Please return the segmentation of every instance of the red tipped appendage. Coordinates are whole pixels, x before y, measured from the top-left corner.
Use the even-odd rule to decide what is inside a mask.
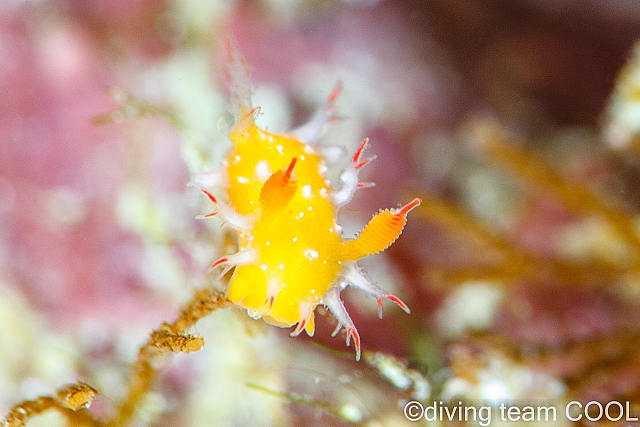
[[[394,213],[396,216],[405,217],[411,210],[420,205],[421,201],[420,199],[416,198],[403,207],[395,211]]]
[[[333,105],[334,104],[341,93],[343,89],[343,82],[341,81],[337,81],[330,93],[327,99],[327,103],[326,105],[328,109],[332,109]]]
[[[217,204],[218,202],[215,196],[214,196],[208,191],[204,189],[201,189],[201,192],[205,194],[214,204]],[[215,211],[208,214],[200,215],[196,218],[207,218],[212,217],[218,214],[218,213],[219,212]]]
[[[297,157],[293,157],[290,163],[285,172],[284,178],[286,182],[290,182],[291,180],[292,173],[296,164],[298,160]]]
[[[363,161],[360,161],[361,156],[364,149],[368,144],[369,139],[367,138],[366,137],[357,150],[352,159],[353,167],[356,171],[357,170],[361,168],[376,158],[375,156],[372,157]]]
[[[210,267],[211,270],[215,269],[217,266],[228,262],[229,260],[230,259],[226,257],[222,257],[213,263]]]
[[[353,337],[354,345],[356,353],[356,361],[360,361],[361,351],[361,347],[359,334],[356,329],[353,326],[352,328],[348,328],[346,331],[346,345],[350,347],[350,341],[352,335]]]

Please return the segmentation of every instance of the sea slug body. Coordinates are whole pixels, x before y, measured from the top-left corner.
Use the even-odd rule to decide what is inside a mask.
[[[349,201],[357,189],[371,185],[358,182],[358,171],[372,159],[362,160],[362,153],[368,141],[363,142],[340,177],[341,186],[335,190],[324,176],[325,159],[340,151],[333,147],[316,145],[325,124],[333,118],[333,105],[341,90],[341,84],[336,85],[327,102],[306,125],[284,135],[271,133],[255,126],[255,118],[260,109],[251,107],[248,67],[235,48],[229,45],[231,56],[229,67],[232,78],[232,108],[237,120],[228,133],[233,146],[221,170],[194,176],[194,183],[203,187],[220,187],[226,190],[230,204],[224,203],[206,189],[201,190],[217,206],[215,211],[202,217],[216,216],[238,232],[240,250],[235,254],[223,257],[213,263],[212,267],[224,266],[223,274],[236,267],[227,289],[227,296],[235,304],[248,310],[251,316],[281,327],[296,326],[291,335],[296,336],[304,330],[312,337],[314,330],[314,309],[321,303],[332,312],[338,321],[334,335],[345,327],[347,346],[353,336],[356,352],[356,360],[360,358],[360,337],[340,298],[340,292],[347,286],[356,287],[377,298],[381,316],[383,299],[393,301],[409,314],[409,308],[399,299],[383,290],[364,275],[356,264],[357,260],[385,249],[397,239],[403,230],[408,212],[421,203],[415,199],[402,208],[384,210],[374,217],[357,238],[349,240],[343,238],[336,220],[337,209]]]

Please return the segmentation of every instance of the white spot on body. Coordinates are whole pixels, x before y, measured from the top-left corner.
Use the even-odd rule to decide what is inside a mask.
[[[241,176],[239,176],[238,178],[237,176],[237,181],[242,184],[248,184],[250,182],[249,178]]]
[[[318,259],[319,255],[318,251],[315,250],[311,248],[307,248],[303,253],[304,256],[311,261]],[[326,264],[326,260],[324,263]]]
[[[236,154],[234,157],[233,165],[234,163],[234,165],[238,164],[241,160],[241,156]]]
[[[298,238],[296,237],[295,238],[294,236],[293,241],[295,244],[298,240]]]
[[[256,165],[255,170],[255,174],[257,178],[263,181],[267,180],[271,174],[271,170],[268,162],[264,160],[260,160]]]
[[[268,141],[271,142],[275,141],[274,140],[274,137],[271,135],[268,136]]]
[[[305,143],[304,148],[305,153],[310,154],[314,154],[315,152],[315,151],[312,146],[311,146]]]
[[[279,144],[276,146],[276,150],[282,155],[284,155],[283,145]]]
[[[312,194],[312,189],[310,184],[303,186],[301,189],[301,194],[303,198],[310,199]]]
[[[285,264],[280,264],[279,267],[280,270],[283,270],[285,266]]]
[[[264,265],[260,265],[262,266],[260,267],[262,271],[266,271],[268,268],[268,266],[263,264]]]
[[[300,155],[300,159],[304,161],[305,159],[306,161],[306,156],[304,155]]]

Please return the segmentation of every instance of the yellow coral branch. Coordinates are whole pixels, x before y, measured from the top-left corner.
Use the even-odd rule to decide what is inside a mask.
[[[162,357],[169,352],[190,352],[200,350],[204,344],[203,339],[186,333],[195,323],[217,309],[222,308],[230,304],[228,300],[223,294],[211,289],[202,289],[197,291],[188,304],[184,307],[179,316],[172,324],[164,323],[159,330],[153,332],[146,344],[140,348],[137,360],[133,367],[127,393],[117,410],[117,414],[112,421],[106,425],[110,427],[123,426],[130,421],[140,403],[153,384],[159,373],[159,363]]]
[[[557,281],[568,285],[573,284],[580,285],[591,284],[596,286],[611,282],[619,273],[617,269],[603,263],[591,262],[587,271],[583,265],[557,259],[545,259],[522,249],[508,240],[501,237],[457,206],[422,194],[422,204],[415,210],[419,220],[436,224],[452,234],[459,236],[484,249],[495,251],[500,259],[497,263],[490,265],[476,265],[438,269],[431,266],[424,273],[437,282],[456,283],[480,279],[503,281],[518,279],[529,276],[553,278]]]
[[[583,214],[594,215],[605,219],[621,237],[635,248],[633,264],[637,267],[640,262],[640,237],[636,232],[636,227],[631,217],[619,207],[607,202],[600,197],[579,185],[571,183],[553,171],[546,165],[518,147],[516,143],[499,127],[491,123],[480,122],[472,125],[471,129],[472,139],[479,149],[493,162],[503,169],[508,171],[518,178],[527,182],[529,188],[537,189],[554,195],[568,207]]]
[[[31,417],[51,409],[56,409],[65,416],[73,425],[98,426],[101,424],[96,420],[86,411],[81,411],[81,409],[88,408],[98,392],[87,384],[82,382],[78,382],[59,390],[56,394],[57,397],[43,396],[31,401],[25,401],[13,407],[4,420],[2,420],[0,426],[5,427],[19,427],[24,426],[26,421]]]

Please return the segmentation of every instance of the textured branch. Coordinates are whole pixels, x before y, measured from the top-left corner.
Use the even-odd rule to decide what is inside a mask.
[[[184,307],[179,316],[172,324],[164,323],[159,330],[154,331],[145,345],[140,348],[138,358],[132,369],[128,390],[125,398],[117,410],[117,414],[107,426],[124,426],[130,421],[140,403],[153,384],[163,366],[163,357],[169,353],[182,352],[188,353],[201,350],[205,342],[202,338],[185,333],[188,329],[194,326],[196,322],[217,309],[225,307],[230,304],[224,295],[211,289],[202,289],[197,291],[189,303]]]
[[[59,390],[56,394],[56,397],[44,396],[31,401],[25,401],[13,407],[9,413],[0,425],[3,427],[17,427],[24,426],[26,421],[31,417],[39,414],[50,409],[56,409],[65,416],[73,425],[99,426],[101,424],[96,420],[86,411],[80,409],[88,408],[98,392],[87,384],[82,382],[78,382]]]

